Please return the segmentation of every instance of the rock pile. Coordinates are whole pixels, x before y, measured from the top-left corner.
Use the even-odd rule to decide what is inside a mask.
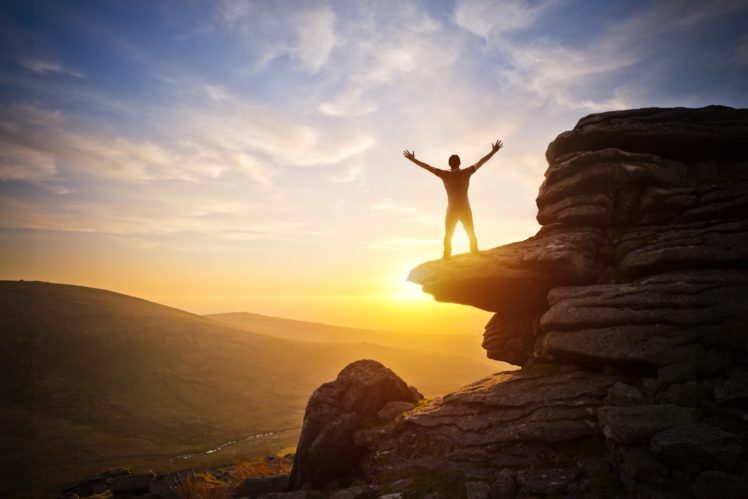
[[[430,469],[455,478],[470,497],[570,496],[575,497],[748,497],[748,305],[748,111],[714,106],[701,109],[645,109],[589,115],[550,144],[546,154],[549,166],[537,199],[540,231],[532,238],[481,253],[426,263],[411,271],[410,279],[440,300],[472,305],[495,313],[485,330],[483,343],[489,357],[522,366],[521,370],[494,375],[441,398],[426,402],[388,425],[356,430],[354,440],[368,448],[361,461],[361,480],[381,484],[395,476],[417,482]]]

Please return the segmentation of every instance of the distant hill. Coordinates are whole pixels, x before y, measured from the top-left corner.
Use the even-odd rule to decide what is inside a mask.
[[[203,316],[230,327],[281,338],[327,343],[373,343],[384,346],[440,352],[468,356],[486,364],[496,370],[497,363],[486,358],[486,353],[475,335],[405,333],[355,328],[281,318],[246,312],[233,312],[231,313],[210,314]]]
[[[4,475],[0,496],[9,495],[24,484],[34,483],[36,496],[47,495],[63,482],[113,466],[151,467],[160,470],[190,466],[213,465],[295,444],[308,395],[321,383],[332,379],[347,363],[360,358],[375,358],[393,369],[427,395],[446,392],[499,369],[463,355],[394,348],[367,343],[350,344],[305,342],[253,333],[220,324],[215,320],[114,292],[76,286],[35,282],[0,281],[0,361],[5,374],[0,388],[2,427],[16,430],[2,437],[0,462]],[[207,452],[235,439],[239,442],[215,452]]]

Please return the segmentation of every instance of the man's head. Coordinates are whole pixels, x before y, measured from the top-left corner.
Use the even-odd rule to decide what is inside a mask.
[[[451,169],[456,169],[460,167],[461,161],[459,156],[455,154],[449,157],[449,161],[448,162]]]

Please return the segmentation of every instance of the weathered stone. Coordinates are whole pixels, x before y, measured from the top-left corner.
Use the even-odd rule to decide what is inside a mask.
[[[628,365],[636,367],[665,365],[677,362],[691,362],[696,363],[706,358],[704,348],[696,343],[699,333],[691,330],[661,325],[648,325],[628,326],[622,325],[612,327],[584,329],[569,331],[549,331],[538,340],[540,347],[536,350],[540,359],[568,362],[575,362],[585,365]]]
[[[518,494],[522,496],[538,494],[548,495],[553,494],[561,494],[565,493],[570,483],[576,480],[578,476],[578,470],[573,468],[548,468],[544,469],[534,469],[520,470],[517,474],[517,481],[519,488]]]
[[[646,444],[653,435],[665,429],[680,425],[691,423],[694,417],[691,411],[685,408],[673,405],[641,405],[625,407],[601,407],[598,412],[601,427],[606,437],[619,444],[628,446]]]
[[[234,495],[238,497],[248,497],[252,499],[257,498],[265,494],[279,492],[284,492],[288,490],[289,486],[289,474],[277,474],[276,475],[249,477],[242,481],[236,488]]]
[[[380,420],[384,421],[388,421],[393,419],[405,412],[415,407],[415,404],[410,402],[404,401],[389,401],[383,408],[377,412],[377,416]]]
[[[257,498],[259,499],[310,499],[314,496],[305,490],[296,490],[298,491],[282,492],[272,492],[263,494]]]
[[[563,155],[580,151],[595,151],[608,148],[617,148],[625,151],[650,153],[669,158],[691,161],[702,159],[740,159],[745,157],[745,138],[748,134],[748,110],[717,106],[708,106],[700,109],[678,108],[649,108],[593,114],[579,120],[573,130],[561,133],[548,147],[545,155],[550,165],[555,162]]]
[[[541,336],[537,344],[536,354],[545,359],[558,359],[571,362],[618,365],[650,365],[685,364],[707,371],[715,369],[710,364],[713,359],[704,349],[704,344],[713,347],[723,342],[725,348],[732,348],[732,338],[718,333],[717,325],[724,324],[725,329],[744,307],[742,297],[748,295],[748,284],[745,276],[739,273],[723,271],[699,271],[695,272],[674,272],[620,284],[563,287],[550,290],[548,297],[550,307],[540,319]]]
[[[636,387],[620,382],[616,382],[608,391],[607,396],[604,401],[605,405],[620,406],[628,406],[641,404],[644,399],[642,392]]]
[[[695,366],[690,364],[674,364],[658,369],[657,374],[658,382],[665,384],[683,382],[693,380],[697,375],[697,371]]]
[[[686,383],[675,383],[670,385],[664,392],[661,397],[665,402],[687,407],[697,407],[701,404],[702,398],[701,390],[699,384],[694,381]]]
[[[710,470],[702,472],[691,484],[690,491],[696,498],[702,498],[713,497],[723,499],[745,499],[748,495],[748,485],[745,480],[721,471]]]
[[[492,496],[496,499],[511,499],[515,497],[516,490],[517,488],[514,473],[506,469],[502,469],[496,476],[491,485]]]
[[[701,324],[713,324],[736,316],[744,305],[741,297],[748,293],[748,286],[745,277],[733,272],[700,271],[696,272],[673,272],[626,283],[603,285],[564,287],[551,290],[548,295],[550,307],[541,318],[540,326],[543,331],[610,327],[614,326],[651,324],[681,327],[691,327]]]
[[[736,435],[706,424],[689,424],[671,428],[657,433],[652,439],[650,445],[651,453],[660,460],[669,464],[676,465],[703,467],[717,466],[723,468],[731,466],[742,453],[742,447],[738,444]]]
[[[544,228],[536,235],[524,241],[495,248],[476,255],[461,255],[445,260],[438,260],[425,263],[410,271],[408,279],[423,286],[424,291],[433,295],[437,300],[471,305],[494,312],[535,313],[546,308],[546,295],[549,289],[565,285],[594,283],[603,267],[597,258],[606,251],[602,246],[608,246],[602,230],[586,228],[575,229]]]
[[[624,448],[616,449],[615,455],[621,473],[630,482],[638,482],[660,486],[670,486],[674,485],[674,480],[669,468],[656,460],[650,453],[647,448],[637,447],[632,448]]]
[[[117,476],[111,479],[110,487],[113,494],[118,495],[139,495],[147,493],[149,491],[149,487],[156,475],[151,471],[138,473]]]
[[[377,493],[373,487],[363,486],[357,486],[339,490],[330,496],[330,499],[373,499],[377,497]]]
[[[740,267],[748,256],[748,249],[744,243],[748,238],[748,220],[744,219],[712,221],[632,228],[622,235],[616,247],[616,269],[620,274],[630,278],[670,271],[685,270],[698,270]],[[745,279],[745,275],[733,274],[731,279],[740,278]]]
[[[305,412],[304,421],[290,479],[292,489],[298,489],[308,483],[320,488],[334,480],[349,481],[351,473],[363,454],[364,449],[356,445],[353,439],[354,433],[366,425],[389,401],[417,402],[422,396],[391,371],[376,361],[362,360],[351,363],[341,371],[336,380],[322,385],[311,396]]]
[[[716,400],[720,403],[729,403],[737,401],[743,401],[748,399],[748,372],[739,369],[732,372],[730,376],[725,380],[719,383],[714,389],[714,395]]]
[[[517,365],[523,365],[532,356],[535,340],[537,335],[539,318],[536,314],[513,314],[509,315],[495,314],[486,326],[482,346],[487,352],[487,356],[492,359],[504,361]]]
[[[557,222],[573,226],[605,226],[630,222],[642,193],[643,186],[666,188],[678,187],[684,183],[688,170],[685,164],[667,160],[651,154],[633,154],[617,149],[607,149],[598,151],[587,151],[565,156],[563,160],[550,164],[537,199],[538,209],[538,220],[542,225]]]
[[[491,499],[491,488],[488,483],[481,481],[473,481],[464,483],[465,489],[465,493],[466,499]]]

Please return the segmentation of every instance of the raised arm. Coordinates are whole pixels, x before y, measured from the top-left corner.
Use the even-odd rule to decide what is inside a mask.
[[[481,167],[497,152],[504,146],[501,140],[498,140],[494,143],[492,143],[491,150],[487,155],[482,158],[471,167],[477,170]]]
[[[414,150],[413,152],[406,150],[403,151],[403,156],[420,167],[425,169],[433,174],[437,175],[440,170],[428,164],[416,159]]]

